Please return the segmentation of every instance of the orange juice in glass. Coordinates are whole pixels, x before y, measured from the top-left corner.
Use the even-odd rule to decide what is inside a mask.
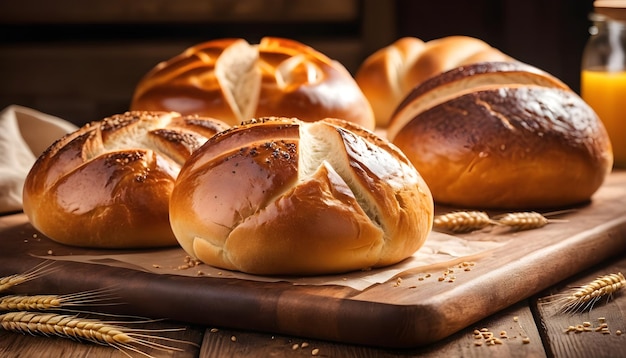
[[[583,51],[580,90],[581,96],[594,110],[605,126],[612,144],[614,159],[614,168],[626,168],[626,1],[594,0],[594,11],[589,18],[592,22],[589,32],[590,36]]]
[[[612,144],[614,157],[614,168],[626,168],[626,70],[614,72],[603,70],[583,69],[581,76],[581,96],[594,110],[602,121],[609,135]]]

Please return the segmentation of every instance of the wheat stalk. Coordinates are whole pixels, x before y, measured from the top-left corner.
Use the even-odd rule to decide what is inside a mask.
[[[566,222],[566,220],[550,219],[548,217],[572,211],[573,210],[563,210],[542,214],[534,211],[524,212],[517,212],[509,213],[494,217],[495,224],[509,227],[510,229],[518,231],[535,229],[543,227],[550,223],[561,222]]]
[[[604,298],[607,302],[613,298],[614,294],[626,286],[626,280],[622,272],[609,274],[598,277],[592,281],[582,286],[573,288],[565,293],[549,297],[548,300],[560,306],[558,312],[563,313],[573,313],[592,310],[595,304]]]
[[[453,212],[436,216],[433,221],[433,228],[454,233],[465,233],[481,229],[493,224],[494,223],[485,212],[477,211],[456,211],[458,212]]]
[[[4,292],[17,285],[21,284],[30,280],[35,279],[48,274],[54,270],[50,268],[52,263],[45,262],[36,266],[32,269],[28,271],[23,273],[6,276],[0,278],[0,292]]]
[[[150,357],[146,352],[141,351],[141,346],[162,351],[182,351],[182,349],[163,343],[155,342],[154,340],[183,343],[195,345],[195,343],[183,341],[147,334],[151,332],[159,332],[179,330],[180,329],[171,329],[154,331],[142,329],[133,329],[122,326],[115,322],[109,322],[69,315],[23,311],[0,314],[0,327],[8,331],[26,334],[45,336],[54,336],[113,347],[130,357],[128,351]]]
[[[527,230],[539,228],[543,227],[550,222],[545,216],[539,213],[535,212],[516,212],[512,213],[508,213],[501,216],[496,219],[496,224],[503,225],[515,230]]]
[[[70,307],[90,305],[101,305],[114,298],[110,294],[110,290],[103,289],[63,295],[13,295],[0,297],[0,311],[33,310],[46,310],[65,309]]]

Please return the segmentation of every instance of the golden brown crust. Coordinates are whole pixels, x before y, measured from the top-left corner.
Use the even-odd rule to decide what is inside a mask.
[[[579,96],[547,74],[537,70],[524,71],[525,66],[505,64],[500,67],[495,64],[476,64],[450,71],[428,81],[414,91],[398,109],[390,127],[390,135],[394,142],[411,160],[429,185],[436,202],[449,205],[476,208],[534,209],[568,206],[588,201],[610,172],[612,164],[612,151],[605,129],[595,113]]]
[[[182,247],[191,255],[210,265],[256,274],[280,274],[303,275],[335,273],[389,265],[412,255],[424,242],[432,226],[433,205],[429,190],[411,164],[397,148],[366,130],[337,119],[327,119],[312,123],[282,118],[267,118],[250,122],[230,129],[213,138],[190,158],[181,171],[170,204],[171,225]],[[362,131],[355,134],[350,128]]]
[[[394,111],[403,99],[412,89],[431,77],[459,66],[481,62],[500,61],[514,61],[513,59],[479,39],[465,36],[449,36],[425,42],[413,37],[402,38],[386,47],[380,49],[368,57],[359,68],[355,76],[357,82],[372,105],[378,127],[386,127]]]
[[[212,119],[195,117],[183,117],[176,113],[156,112],[128,112],[90,123],[57,141],[41,155],[31,169],[25,181],[23,194],[24,210],[34,227],[53,240],[70,245],[98,248],[127,248],[164,246],[177,244],[168,221],[168,200],[180,167],[193,151],[205,142],[209,136],[227,128],[225,124]]]
[[[257,117],[273,116],[296,117],[305,121],[314,121],[329,117],[341,118],[358,124],[370,129],[374,129],[374,119],[370,104],[351,75],[343,66],[310,47],[295,41],[281,38],[265,37],[257,44],[251,45],[241,39],[224,39],[211,41],[193,46],[180,55],[161,63],[148,73],[137,86],[131,105],[131,109],[176,111],[185,114],[197,114],[218,118],[232,125]]]

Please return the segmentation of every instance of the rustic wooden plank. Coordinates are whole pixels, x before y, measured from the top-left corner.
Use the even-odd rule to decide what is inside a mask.
[[[532,313],[525,300],[483,320],[470,327],[443,340],[423,348],[413,349],[385,349],[360,345],[353,345],[300,337],[271,334],[211,327],[207,328],[200,353],[200,357],[268,357],[272,356],[297,357],[317,355],[323,357],[355,357],[368,358],[423,357],[427,358],[446,357],[538,357],[546,356]],[[475,339],[474,330],[486,329],[501,341],[497,344],[488,344],[485,338]],[[506,339],[499,334],[506,330]]]
[[[621,272],[626,273],[626,257],[621,257],[597,266],[561,283],[540,296],[535,307],[545,329],[542,333],[549,344],[547,348],[553,357],[611,357],[626,356],[626,295],[623,289],[614,294],[611,301],[602,300],[593,306],[592,310],[585,310],[569,314],[564,314],[559,312],[561,305],[554,298],[567,293],[570,289],[584,285],[592,281],[599,276]],[[568,327],[581,325],[589,330],[581,332],[567,332]],[[601,331],[596,331],[603,321],[608,325],[608,334]],[[585,322],[590,323],[590,327],[583,326]],[[622,331],[621,336],[616,332]]]

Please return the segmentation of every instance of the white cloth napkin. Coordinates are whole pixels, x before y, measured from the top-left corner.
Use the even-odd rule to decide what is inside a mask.
[[[0,213],[14,212],[22,210],[22,192],[24,181],[30,169],[39,155],[55,141],[67,133],[75,131],[78,127],[71,123],[59,118],[28,108],[16,105],[11,105],[0,112]]]

